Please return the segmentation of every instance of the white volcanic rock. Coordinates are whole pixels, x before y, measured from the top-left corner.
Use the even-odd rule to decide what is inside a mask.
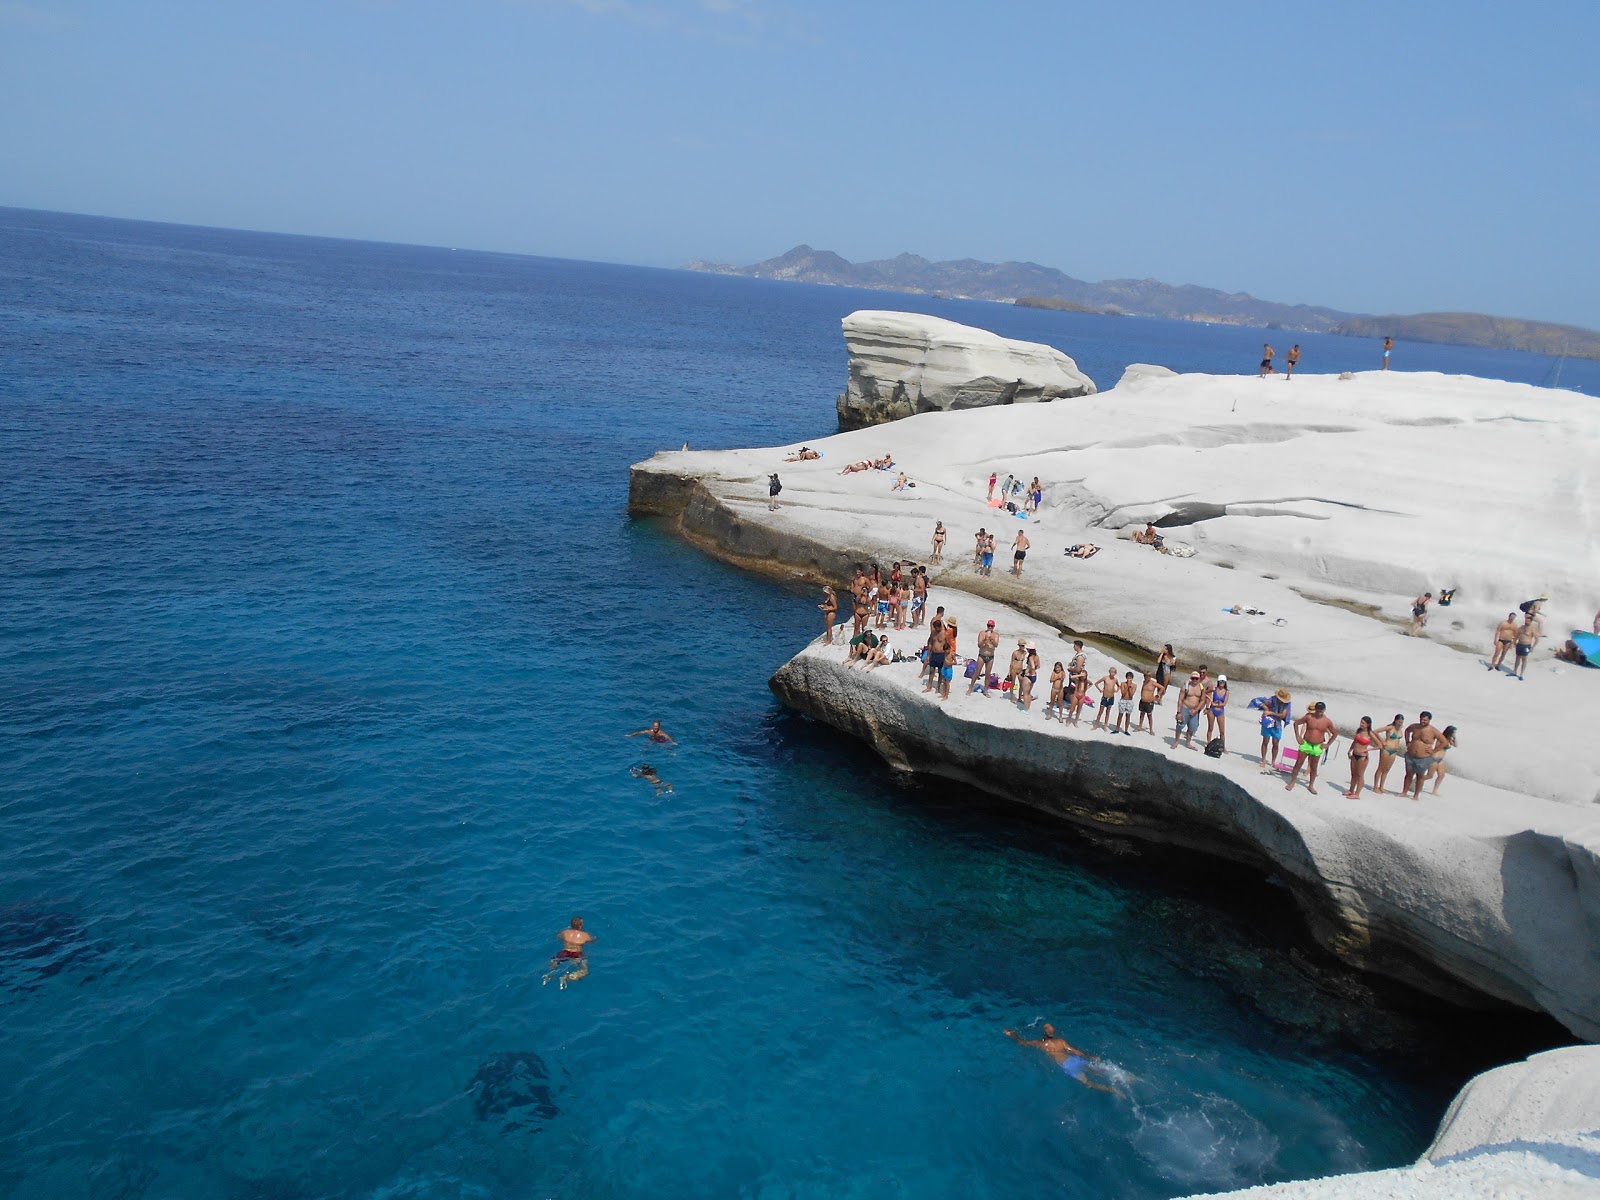
[[[700,499],[679,521],[712,551],[834,577],[851,562],[923,557],[936,518],[950,529],[950,561],[934,579],[1006,601],[1065,628],[1104,633],[1150,650],[1171,641],[1186,668],[1201,663],[1324,701],[1347,734],[1364,713],[1379,722],[1426,708],[1461,732],[1442,793],[1449,798],[1457,778],[1476,779],[1507,792],[1588,805],[1600,798],[1600,757],[1591,754],[1600,672],[1553,660],[1568,630],[1591,626],[1600,598],[1600,406],[1575,393],[1435,373],[1365,372],[1346,382],[1327,375],[1153,377],[1064,405],[1029,405],[929,414],[811,442],[826,458],[786,465],[781,448],[660,455],[634,468],[635,492],[692,482]],[[1524,682],[1484,670],[1495,620],[1546,591],[1545,631]],[[1044,507],[1026,523],[984,506],[990,470],[1044,481]],[[980,524],[1001,531],[1000,571],[979,580],[961,562]],[[1192,559],[1156,554],[1126,538],[1147,518],[1198,550]],[[1422,638],[1405,636],[1412,596],[1457,586],[1454,605],[1436,609]],[[919,486],[892,493],[893,473],[838,474],[843,464],[889,453]],[[1021,581],[1003,573],[1015,530],[1026,529],[1034,545]],[[779,512],[766,512],[766,472],[780,470],[785,487]],[[1063,559],[1061,548],[1085,540],[1103,546],[1092,561]],[[1265,617],[1225,613],[1235,603],[1265,610]]]
[[[1588,1046],[1555,1050],[1486,1072],[1470,1081],[1457,1096],[1427,1154],[1411,1167],[1253,1188],[1222,1194],[1234,1200],[1566,1200],[1600,1196],[1600,1047]]]
[[[1124,371],[1118,382],[1117,386],[1122,387],[1148,379],[1169,378],[1179,374],[1169,368],[1151,364],[1135,363],[1128,366]]]
[[[1066,354],[1041,344],[1014,340],[936,317],[900,312],[861,310],[844,317],[842,322],[849,358],[847,390],[837,400],[840,428],[857,429],[920,413],[1046,401],[1095,393],[1095,385]]]

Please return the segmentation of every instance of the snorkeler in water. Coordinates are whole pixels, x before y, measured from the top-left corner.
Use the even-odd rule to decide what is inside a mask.
[[[1075,1048],[1058,1035],[1054,1027],[1047,1023],[1042,1026],[1043,1039],[1022,1039],[1015,1030],[1007,1029],[1004,1034],[1022,1046],[1041,1049],[1070,1077],[1088,1088],[1109,1093],[1120,1098],[1123,1094],[1107,1084],[1097,1082],[1087,1077],[1089,1072],[1099,1069],[1104,1060]]]
[[[654,787],[656,795],[674,792],[671,784],[660,778],[652,764],[642,763],[630,769],[630,773],[634,778],[641,779],[649,783]]]
[[[629,733],[626,737],[647,736],[653,743],[676,745],[675,740],[662,729],[660,721],[656,720],[651,723],[649,728]]]

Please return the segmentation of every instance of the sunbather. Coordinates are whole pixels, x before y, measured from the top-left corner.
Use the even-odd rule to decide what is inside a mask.
[[[820,452],[813,450],[808,447],[802,446],[797,453],[786,456],[784,461],[788,462],[807,461],[821,458]]]
[[[1067,556],[1082,559],[1087,559],[1098,553],[1099,547],[1093,544],[1084,544],[1070,546],[1064,552]]]
[[[860,472],[872,469],[874,465],[872,461],[868,460],[862,460],[862,461],[851,463],[841,469],[840,474],[847,474]]]

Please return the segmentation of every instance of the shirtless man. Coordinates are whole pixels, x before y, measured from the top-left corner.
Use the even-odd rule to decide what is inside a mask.
[[[987,623],[985,630],[978,635],[977,644],[979,669],[969,688],[969,694],[979,688],[986,697],[989,693],[988,680],[993,668],[993,661],[998,646],[999,636],[995,627],[995,621],[991,619]]]
[[[1286,379],[1292,379],[1293,372],[1298,363],[1300,356],[1300,348],[1298,344],[1294,344],[1291,348],[1286,357]]]
[[[933,665],[932,659],[933,641],[934,635],[942,633],[945,613],[944,606],[939,606],[929,624],[929,638],[925,645],[927,653],[919,678],[926,676],[929,685],[923,691],[930,691],[937,685],[938,675]],[[943,647],[947,651],[948,647],[947,642]]]
[[[1192,672],[1180,693],[1175,713],[1175,728],[1173,748],[1177,748],[1181,739],[1187,748],[1193,749],[1193,738],[1198,726],[1200,713],[1205,703],[1206,690],[1200,672]]]
[[[654,743],[676,745],[676,741],[661,728],[660,720],[652,721],[649,728],[629,733],[626,737],[646,736]]]
[[[1514,676],[1519,680],[1523,679],[1528,659],[1542,635],[1534,610],[1526,615],[1523,625],[1517,629],[1514,648]]]
[[[987,534],[984,528],[980,527],[975,536],[975,551],[973,565],[975,573],[981,568],[983,556],[987,540]]]
[[[1113,732],[1120,732],[1127,736],[1131,736],[1131,726],[1135,692],[1136,688],[1133,671],[1127,671],[1119,689],[1116,726]]]
[[[926,614],[926,604],[928,592],[926,570],[920,567],[913,570],[911,613],[911,628],[920,628]]]
[[[1410,792],[1414,801],[1420,800],[1420,792],[1423,781],[1434,762],[1434,757],[1446,743],[1442,731],[1431,725],[1431,712],[1420,712],[1418,721],[1407,727],[1404,732],[1406,773],[1399,793],[1403,796]]]
[[[1315,795],[1317,791],[1315,783],[1320,762],[1331,750],[1338,736],[1338,730],[1327,716],[1325,703],[1318,701],[1304,714],[1293,722],[1293,731],[1298,744],[1299,754],[1285,791],[1292,791],[1298,779],[1302,766],[1308,765],[1308,790]]]
[[[584,978],[589,972],[589,964],[585,951],[586,946],[594,940],[593,935],[583,930],[583,918],[575,916],[568,927],[557,934],[564,947],[549,962],[549,969],[542,979],[542,984],[547,985],[552,978],[560,974],[559,987],[562,991],[571,983]],[[576,968],[567,972],[567,966],[576,962]]]
[[[1013,543],[1014,555],[1014,561],[1011,573],[1015,576],[1021,576],[1024,560],[1028,551],[1030,543],[1024,531],[1019,530]]]
[[[1010,658],[1007,678],[1010,683],[1010,698],[1019,703],[1021,699],[1021,684],[1026,665],[1027,651],[1027,639],[1020,639]]]
[[[1115,1088],[1087,1078],[1087,1072],[1103,1060],[1075,1048],[1058,1035],[1054,1027],[1047,1023],[1042,1026],[1043,1039],[1024,1039],[1013,1029],[1004,1030],[1005,1035],[1021,1046],[1040,1049],[1045,1053],[1070,1077],[1087,1087],[1121,1097]]]
[[[1096,682],[1100,695],[1097,714],[1091,728],[1103,728],[1109,733],[1115,733],[1113,726],[1114,709],[1119,686],[1115,666],[1111,666],[1106,676]]]
[[[1147,671],[1143,676],[1138,705],[1138,722],[1136,728],[1154,736],[1153,717],[1153,710],[1160,688],[1154,676]]]
[[[1515,612],[1510,612],[1505,619],[1496,626],[1494,633],[1494,643],[1491,661],[1487,670],[1493,672],[1500,668],[1504,658],[1511,649],[1516,640],[1518,629]]]
[[[1383,342],[1382,349],[1382,370],[1389,371],[1390,353],[1393,348],[1394,344],[1392,337],[1386,336]]]
[[[950,636],[942,620],[937,620],[932,628],[928,644],[928,662],[929,674],[928,685],[924,689],[924,693],[937,689],[940,700],[947,700],[949,693],[949,679],[946,661],[950,645]]]
[[[1260,364],[1259,373],[1261,378],[1275,372],[1272,362],[1275,352],[1269,343],[1263,345],[1263,357]]]
[[[1412,611],[1412,623],[1409,634],[1414,637],[1419,636],[1427,620],[1427,608],[1433,597],[1432,592],[1426,592],[1414,599]]]

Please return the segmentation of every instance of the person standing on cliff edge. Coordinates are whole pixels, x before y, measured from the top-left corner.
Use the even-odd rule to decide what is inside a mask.
[[[1271,344],[1263,343],[1263,355],[1259,369],[1259,375],[1263,378],[1268,375],[1275,372],[1272,362],[1275,352]]]
[[[782,489],[782,486],[777,473],[770,473],[769,478],[769,511],[776,511],[778,504],[777,498]]]
[[[1300,357],[1300,346],[1296,344],[1291,347],[1286,357],[1286,370],[1285,374],[1286,380],[1291,379]]]
[[[1386,371],[1389,370],[1390,360],[1390,353],[1393,348],[1394,343],[1391,336],[1386,336],[1383,342],[1382,351],[1382,370]]]

